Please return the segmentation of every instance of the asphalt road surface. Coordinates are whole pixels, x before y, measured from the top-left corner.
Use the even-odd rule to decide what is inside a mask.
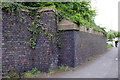
[[[95,59],[84,64],[74,69],[74,71],[71,71],[59,73],[55,75],[53,75],[49,78],[118,78],[118,48],[113,48],[109,50],[105,53],[103,54],[102,54]]]

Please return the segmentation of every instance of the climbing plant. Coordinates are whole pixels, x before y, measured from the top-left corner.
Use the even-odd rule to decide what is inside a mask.
[[[30,31],[31,35],[30,40],[29,38],[29,43],[32,48],[36,48],[35,47],[37,44],[37,36],[40,32],[42,29],[43,22],[40,20],[33,20],[31,24],[30,23],[28,28],[27,26],[28,31]],[[32,26],[32,27],[31,28],[31,26]]]
[[[8,10],[9,11],[18,10],[19,12],[19,8],[26,9],[33,11],[38,10],[39,8],[52,6],[53,7],[57,9],[57,14],[58,12],[57,16],[59,17],[59,20],[63,20],[61,19],[66,18],[73,20],[73,22],[77,23],[79,25],[86,25],[89,29],[89,27],[93,27],[96,30],[101,31],[106,34],[105,30],[103,30],[105,29],[101,27],[96,25],[94,21],[94,19],[96,15],[96,10],[93,10],[90,4],[90,2],[84,2],[80,1],[82,2],[3,2],[3,3],[2,7],[4,8],[8,8]],[[11,8],[12,6],[14,8]],[[9,8],[7,7],[11,7]]]
[[[54,43],[55,37],[52,35],[56,33],[54,32],[50,32],[47,27],[46,29],[45,26],[42,25],[44,24],[40,19],[42,17],[40,12],[34,12],[36,11],[32,12],[34,11],[30,12],[30,16],[32,21],[31,24],[29,24],[27,28],[28,30],[29,32],[30,30],[31,36],[28,43],[29,43],[32,48],[34,49],[36,47],[37,43],[37,38],[38,34],[41,34],[39,33],[46,35],[47,38],[48,36],[48,40],[52,42],[53,43]],[[40,18],[37,20],[34,20],[34,17]]]
[[[57,33],[58,38],[57,39],[57,47],[61,49],[62,47],[62,46],[61,43],[62,45],[60,38],[61,40],[60,33],[62,30],[58,30]]]
[[[35,16],[38,18],[42,17],[40,12],[37,12],[37,10],[38,8],[24,6],[18,3],[14,2],[3,2],[2,5],[2,9],[6,10],[9,14],[13,14],[13,13],[20,17],[20,20],[24,19],[23,18],[20,13],[21,11],[21,9],[25,9],[29,10],[29,14],[31,19],[31,23],[29,24],[28,24],[27,28],[31,35],[30,34],[30,38],[28,42],[32,49],[33,48],[34,49],[36,47],[37,43],[37,38],[38,34],[43,33],[45,33],[43,34],[49,37],[49,40],[53,41],[51,42],[54,43],[54,40],[55,38],[52,33],[50,33],[48,29],[43,26],[43,22],[39,19],[40,20],[34,20]]]
[[[21,4],[19,3],[21,2],[16,2],[8,1],[6,2],[2,2],[2,7],[0,8],[4,9],[8,9],[8,7],[10,12],[11,12],[16,9],[16,8],[20,10],[20,9],[24,9],[33,10],[31,11],[39,9],[39,7],[33,7],[25,6]]]
[[[47,7],[51,6],[57,9],[57,16],[59,20],[59,21],[63,19],[64,18],[70,19],[74,22],[79,25],[86,25],[89,29],[89,27],[93,27],[96,30],[103,32],[104,35],[106,35],[106,33],[105,29],[95,24],[94,19],[94,18],[96,15],[96,11],[91,9],[93,8],[90,6],[90,2],[12,2],[8,1],[10,2],[2,2],[2,9],[4,9],[10,13],[16,12],[18,14],[20,13],[21,9],[25,9],[30,10],[31,20],[33,17],[31,16],[35,16],[37,13],[36,11],[41,8],[43,7]],[[32,22],[28,27],[27,29],[29,30],[31,34],[31,39],[30,37],[29,43],[32,48],[36,48],[35,47],[37,43],[37,38],[36,38],[39,33],[43,31],[46,36],[49,36],[49,40],[52,40],[53,44],[55,42],[53,42],[55,38],[53,35],[54,34],[48,31],[50,30],[48,30],[41,25],[43,25],[42,21],[38,20],[39,21],[32,20]],[[58,42],[60,41],[58,37]],[[58,44],[59,46],[60,48],[60,43]],[[39,17],[41,16],[36,16]]]
[[[31,3],[23,2],[21,3],[22,5],[32,7],[46,7],[51,6],[56,8],[57,10],[57,14],[58,12],[57,16],[59,17],[59,20],[63,20],[61,19],[66,18],[73,20],[73,22],[74,22],[79,25],[85,25],[89,28],[90,27],[92,27],[96,30],[101,31],[106,34],[104,29],[103,28],[96,25],[94,21],[94,19],[96,15],[96,10],[93,10],[90,4],[90,2],[84,2],[80,1],[82,2],[41,2],[43,3],[39,2],[33,2],[35,3],[29,2]]]

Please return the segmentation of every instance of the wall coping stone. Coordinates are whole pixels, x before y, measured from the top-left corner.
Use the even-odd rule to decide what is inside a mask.
[[[43,12],[48,11],[52,11],[56,13],[57,13],[57,10],[53,7],[45,7],[38,9],[37,12]],[[20,9],[23,11],[28,12],[32,12],[30,10],[26,9]]]
[[[102,35],[104,34],[100,31],[98,31],[92,28],[92,27],[88,29],[90,30],[87,30],[87,26],[79,25],[81,26],[79,26],[69,19],[64,19],[60,21],[57,25],[58,30],[66,30],[64,31],[69,30],[73,30],[85,32],[98,35]]]
[[[57,24],[58,30],[79,30],[79,26],[78,28],[77,24],[73,23],[72,21],[67,19],[63,19],[62,21]]]

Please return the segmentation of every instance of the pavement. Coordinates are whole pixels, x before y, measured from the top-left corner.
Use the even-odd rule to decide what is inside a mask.
[[[59,73],[54,75],[50,76],[50,78],[118,78],[118,48],[115,47],[111,49],[106,52],[105,53],[98,56],[97,57],[97,58],[84,64],[79,66],[73,70],[71,71]]]

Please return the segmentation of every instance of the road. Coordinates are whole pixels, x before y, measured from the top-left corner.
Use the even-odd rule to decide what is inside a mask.
[[[74,71],[71,71],[59,73],[55,75],[53,75],[49,78],[118,78],[118,48],[113,48],[109,50],[105,53],[98,56],[97,57],[97,58],[84,64],[79,66],[80,67],[75,68]]]

